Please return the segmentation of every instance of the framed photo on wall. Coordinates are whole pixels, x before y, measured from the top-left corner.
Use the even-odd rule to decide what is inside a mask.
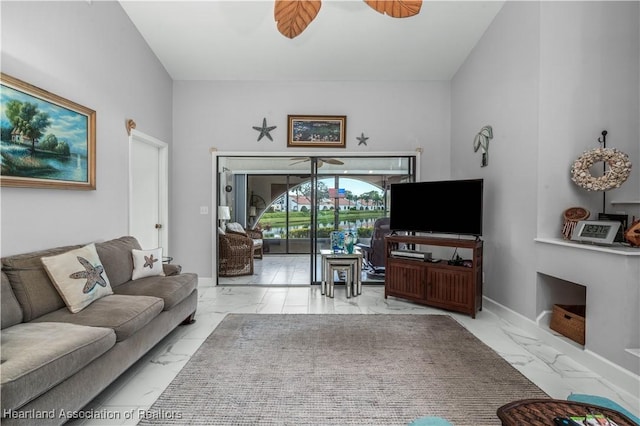
[[[0,182],[1,186],[65,189],[94,190],[96,186],[95,180],[96,156],[96,112],[90,109],[5,74],[0,73],[0,127],[1,131],[0,144],[1,161]]]
[[[306,115],[288,115],[287,147],[321,147],[346,148],[346,116]]]

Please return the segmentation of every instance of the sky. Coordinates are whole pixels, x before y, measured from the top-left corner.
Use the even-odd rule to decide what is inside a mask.
[[[360,195],[364,193],[369,192],[373,190],[381,191],[381,188],[375,186],[375,185],[355,179],[340,177],[340,187],[350,191],[355,195]],[[319,179],[319,181],[324,183],[329,188],[333,188],[334,177],[326,179]]]
[[[84,115],[49,102],[45,101],[9,87],[3,84],[1,89],[0,98],[0,114],[1,124],[4,128],[11,125],[5,114],[5,107],[9,100],[16,100],[35,104],[40,111],[45,112],[50,117],[51,125],[44,132],[43,137],[51,133],[55,135],[59,141],[65,141],[70,147],[71,152],[86,155],[88,142],[87,131],[87,117]]]

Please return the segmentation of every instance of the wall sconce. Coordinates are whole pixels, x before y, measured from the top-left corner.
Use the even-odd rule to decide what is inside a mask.
[[[220,225],[223,229],[226,221],[231,219],[229,206],[218,206],[218,220],[220,221]]]

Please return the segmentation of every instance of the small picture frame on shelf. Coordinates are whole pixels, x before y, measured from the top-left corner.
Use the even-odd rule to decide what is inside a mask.
[[[624,234],[628,226],[628,216],[623,214],[614,214],[598,213],[598,220],[613,221],[617,221],[621,223],[621,225],[614,239],[614,242],[624,242]]]

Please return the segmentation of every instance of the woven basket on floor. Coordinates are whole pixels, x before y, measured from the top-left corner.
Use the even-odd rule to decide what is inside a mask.
[[[553,306],[550,328],[555,331],[582,345],[585,345],[585,317],[586,305],[553,305]]]

